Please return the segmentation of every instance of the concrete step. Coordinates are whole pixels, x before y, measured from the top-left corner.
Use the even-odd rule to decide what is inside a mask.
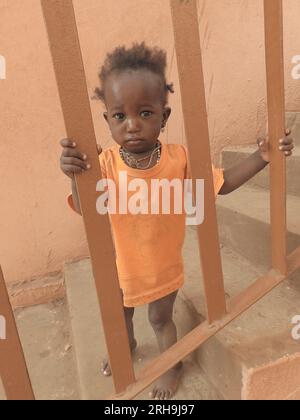
[[[300,196],[300,185],[299,181],[300,171],[300,146],[296,146],[293,152],[293,155],[287,158],[286,162],[287,186],[287,193],[296,196]],[[222,153],[222,168],[229,168],[245,160],[258,149],[254,144],[253,146],[235,148],[231,147],[225,148]],[[254,187],[269,190],[270,186],[270,171],[268,166],[244,184],[247,187]]]
[[[299,181],[300,171],[300,113],[287,113],[287,127],[291,128],[293,137],[295,142],[295,147],[293,151],[293,155],[286,160],[287,186],[287,193],[300,197],[300,185]],[[257,146],[255,143],[254,145],[224,148],[222,154],[222,167],[229,168],[244,160],[257,150]],[[265,168],[245,184],[246,187],[257,187],[269,190],[269,177],[270,179],[269,168]]]
[[[270,217],[270,194],[266,190],[243,186],[243,187],[226,196],[218,196],[217,203],[217,210],[220,238],[221,242],[242,255],[255,265],[267,270],[271,267],[271,240]],[[299,216],[300,206],[300,198],[292,195],[287,195],[287,234],[288,252],[290,253],[300,245],[300,220]]]
[[[293,339],[292,334],[293,325],[292,320],[295,315],[300,315],[299,303],[300,299],[300,269],[293,281],[286,281],[253,307],[198,349],[195,354],[196,359],[210,381],[226,400],[239,399],[251,400],[256,399],[300,399],[300,342]],[[186,314],[182,322],[178,323],[179,332],[181,336],[185,334],[188,328],[192,328],[203,320],[206,313],[196,231],[188,227],[184,249],[185,269],[185,284],[179,295],[177,302],[177,311]],[[235,296],[254,281],[263,272],[249,263],[249,261],[227,247],[222,246],[221,250],[226,294],[227,298]]]
[[[101,318],[96,295],[90,259],[85,259],[78,262],[65,264],[64,270],[68,304],[70,316],[75,354],[77,365],[81,400],[95,400],[104,399],[113,393],[112,377],[104,377],[100,372],[101,361],[106,352],[106,346],[102,326]],[[184,361],[184,374],[180,388],[173,400],[189,400],[193,399],[206,400],[219,400],[220,396],[208,382],[191,356]],[[147,307],[138,307],[134,316],[135,335],[139,345],[133,355],[134,364],[136,373],[158,355],[158,350],[154,334],[147,320]],[[181,304],[177,316],[187,317],[186,325],[190,326],[191,320],[189,312],[183,311]],[[140,400],[149,400],[149,393],[151,386],[135,399]]]

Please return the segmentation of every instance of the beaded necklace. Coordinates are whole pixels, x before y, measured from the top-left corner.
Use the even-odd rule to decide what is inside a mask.
[[[120,147],[119,152],[122,159],[127,165],[133,168],[140,169],[149,169],[150,166],[155,155],[156,152],[157,154],[157,159],[156,163],[157,165],[160,160],[161,156],[161,144],[159,140],[158,140],[151,154],[139,159],[134,158],[131,154],[131,153],[127,151],[122,147]],[[139,163],[149,158],[150,157],[149,163],[146,167],[142,167]]]

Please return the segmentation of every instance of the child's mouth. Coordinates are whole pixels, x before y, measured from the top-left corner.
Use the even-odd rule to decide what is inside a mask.
[[[139,139],[134,139],[126,141],[126,146],[138,146],[143,144],[144,142],[143,140]]]

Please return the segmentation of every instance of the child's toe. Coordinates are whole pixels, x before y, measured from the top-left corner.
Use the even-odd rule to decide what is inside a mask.
[[[149,397],[155,399],[156,397],[157,389],[156,388],[152,388],[154,389],[149,393]]]
[[[157,400],[161,400],[161,391],[157,391],[155,399]]]
[[[165,400],[169,400],[171,397],[171,391],[167,391],[165,394]]]

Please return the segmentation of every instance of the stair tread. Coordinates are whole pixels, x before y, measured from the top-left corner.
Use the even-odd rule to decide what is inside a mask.
[[[260,302],[217,334],[216,338],[227,353],[231,352],[246,365],[252,366],[254,362],[260,364],[297,350],[300,344],[291,339],[292,326],[291,322],[292,316],[296,315],[299,306],[300,288],[299,284],[292,284],[287,281],[278,287]],[[102,356],[106,351],[94,286],[90,260],[86,259],[78,262],[65,265],[66,286],[73,332],[74,345],[80,381],[81,394],[83,399],[102,399],[113,392],[112,379],[104,377],[99,373],[99,369]],[[180,292],[178,301],[183,300],[188,303],[189,310],[199,321],[205,310],[205,304],[203,296],[203,286],[201,280],[201,267],[198,250],[196,230],[188,227],[184,250],[186,284]],[[222,246],[221,250],[227,297],[232,297],[248,286],[262,273],[245,259],[227,247]],[[137,371],[144,367],[148,362],[158,354],[155,338],[147,320],[146,307],[139,307],[136,311],[134,320],[137,340],[139,344],[133,358]],[[195,364],[189,359],[185,361],[186,375],[181,388],[174,399],[221,399]],[[148,389],[135,399],[148,399]]]
[[[242,187],[227,195],[219,195],[216,202],[217,206],[225,207],[252,218],[268,224],[270,223],[270,192],[260,188],[242,186]],[[299,217],[300,201],[299,197],[288,194],[287,197],[287,227],[288,231],[300,235],[300,219]]]
[[[83,400],[93,400],[102,399],[113,394],[113,385],[111,377],[104,377],[100,372],[101,359],[107,352],[94,283],[90,258],[76,262],[65,264],[65,278],[68,301],[73,334],[74,347],[77,364],[81,395]],[[138,346],[133,355],[133,361],[137,372],[158,355],[156,339],[147,319],[147,306],[136,308],[134,319],[135,336],[138,342]],[[184,362],[184,374],[181,386],[173,400],[201,399],[221,399],[213,387],[208,383],[198,366],[188,357]],[[140,399],[145,400],[149,399],[149,388],[135,398]]]
[[[246,155],[248,155],[254,153],[258,148],[256,144],[250,145],[242,146],[244,145],[231,146],[225,147],[222,151],[222,153],[230,152],[231,153],[237,152],[238,153],[242,153]],[[294,157],[300,157],[300,146],[296,145],[294,149],[293,148],[293,152],[292,156],[288,157],[287,162],[288,165],[290,159]]]
[[[293,339],[291,334],[293,326],[292,318],[299,313],[300,289],[300,282],[293,282],[287,280],[280,285],[236,320],[231,323],[216,336],[219,341],[227,350],[239,355],[244,364],[251,366],[256,363],[261,363],[282,357],[288,352],[295,352],[299,350],[299,343]],[[188,229],[184,250],[185,268],[186,281],[181,294],[189,303],[195,313],[201,316],[206,313],[202,277],[201,264],[199,260],[197,245],[197,234],[195,229]],[[232,298],[249,286],[263,273],[243,257],[226,246],[221,246],[221,252],[226,298]]]

